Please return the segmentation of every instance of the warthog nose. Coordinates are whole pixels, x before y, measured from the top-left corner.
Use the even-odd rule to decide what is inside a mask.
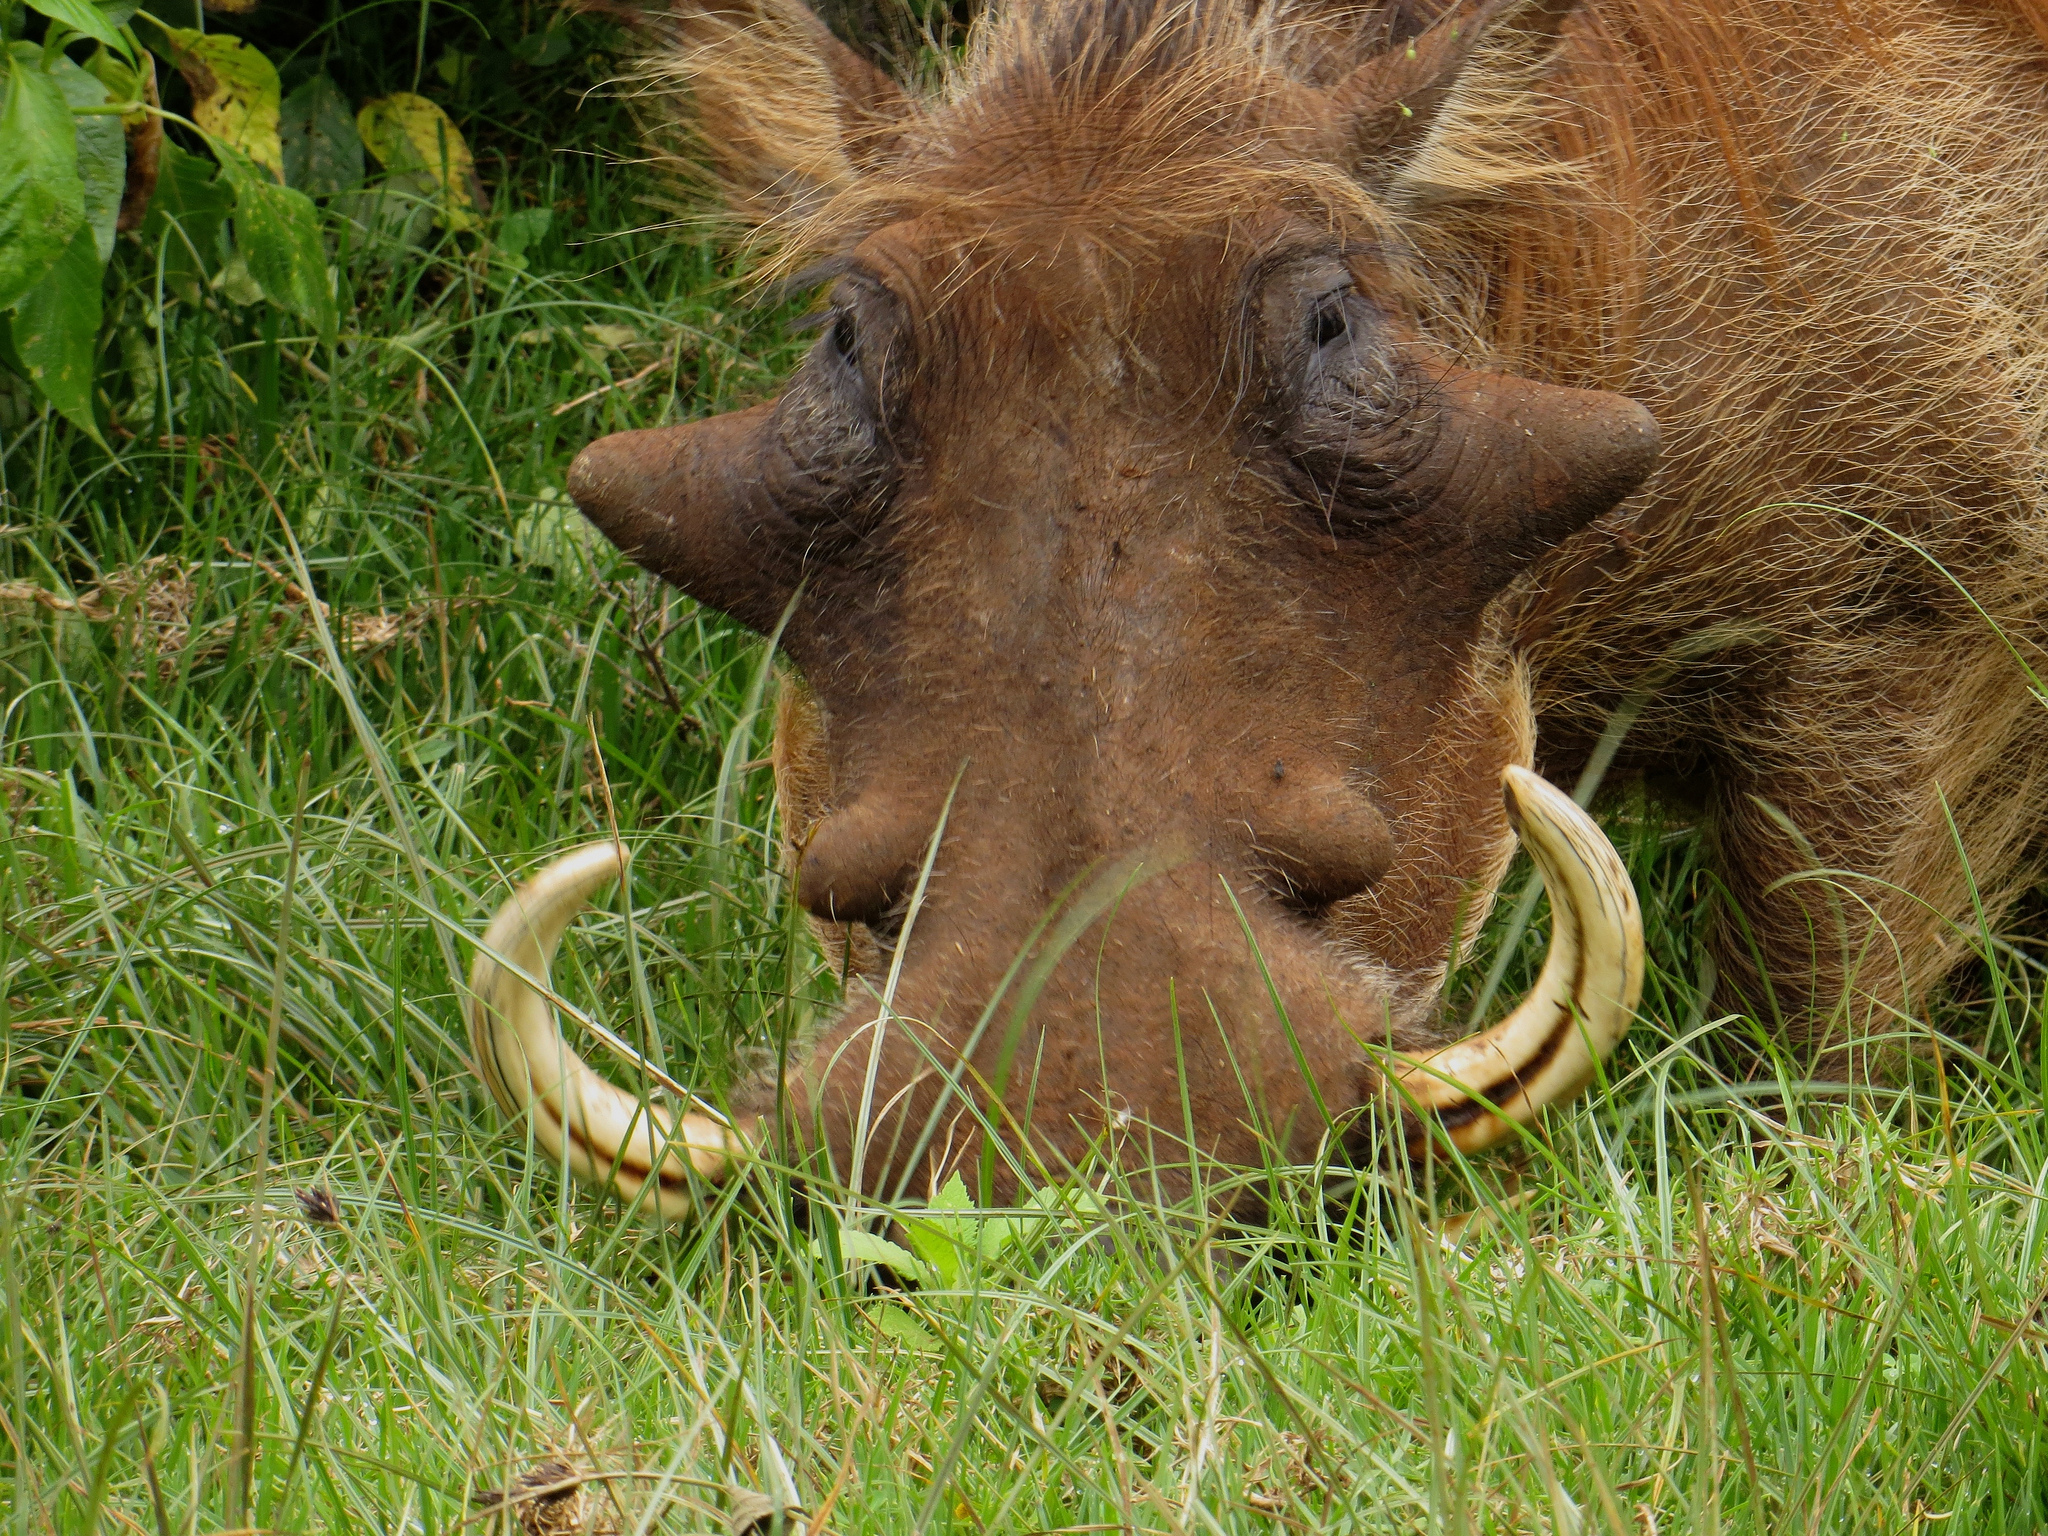
[[[1392,860],[1392,834],[1384,815],[1369,798],[1338,777],[1311,771],[1290,773],[1282,769],[1250,819],[1254,863],[1268,879],[1276,895],[1291,906],[1313,911],[1368,889],[1384,875]]]
[[[586,516],[608,532],[645,513],[666,458],[660,432],[636,431],[615,434],[593,441],[577,454],[568,471],[566,486],[569,496]]]

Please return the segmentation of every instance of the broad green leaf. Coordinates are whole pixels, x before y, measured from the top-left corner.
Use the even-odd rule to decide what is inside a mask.
[[[27,0],[30,8],[53,20],[68,26],[113,48],[126,52],[128,47],[119,29],[134,13],[136,6],[125,6],[125,15],[113,8],[96,5],[89,0]]]
[[[559,487],[543,486],[536,501],[514,521],[512,546],[523,563],[552,569],[555,582],[565,587],[588,585],[603,573],[606,563],[602,547],[606,542]]]
[[[500,224],[492,244],[492,258],[516,269],[524,269],[527,264],[526,252],[550,229],[553,211],[545,206],[518,210],[505,217]]]
[[[901,1220],[912,1247],[938,1274],[946,1285],[957,1285],[964,1274],[966,1257],[971,1254],[990,1260],[1023,1237],[1037,1224],[1033,1219],[987,1215],[976,1208],[960,1174],[956,1171],[934,1196],[924,1213]]]
[[[162,249],[164,287],[188,303],[197,302],[201,290],[223,263],[222,234],[234,203],[233,191],[212,161],[181,149],[168,139],[162,144],[158,178],[149,213],[139,233],[145,249],[153,255]]]
[[[840,1232],[839,1245],[842,1256],[849,1261],[884,1265],[904,1276],[912,1278],[926,1278],[930,1273],[914,1255],[898,1245],[871,1233],[852,1228],[843,1227]]]
[[[7,93],[0,107],[0,311],[11,307],[55,265],[84,221],[84,189],[78,175],[77,138],[69,105],[54,78],[39,67],[41,49],[19,43],[12,51],[9,68],[0,83]]]
[[[280,125],[285,183],[311,195],[325,195],[357,187],[364,179],[363,145],[345,98],[329,76],[319,73],[298,87],[281,105]]]
[[[126,140],[121,118],[110,115],[75,116],[77,170],[83,190],[84,215],[102,264],[112,255],[116,225],[126,181]],[[73,109],[102,106],[109,100],[109,88],[93,74],[59,54],[51,74]]]
[[[420,245],[427,238],[440,203],[437,185],[422,171],[403,176],[389,176],[376,186],[336,195],[329,205],[356,227],[351,241],[366,262],[389,263],[399,250]]]
[[[546,66],[557,62],[567,54],[571,46],[569,30],[563,26],[524,36],[511,45],[512,55],[528,65]]]
[[[434,71],[447,87],[454,88],[460,86],[473,74],[476,61],[475,55],[449,49],[444,51],[434,64]]]
[[[422,172],[430,176],[440,192],[444,209],[442,222],[450,229],[472,228],[487,202],[475,173],[471,152],[456,127],[437,104],[416,94],[400,92],[370,101],[358,113],[356,123],[362,142],[383,166],[396,173]]]
[[[133,66],[106,47],[94,50],[82,66],[105,86],[111,99],[122,101],[136,100],[141,87],[139,75]]]
[[[506,216],[499,226],[495,243],[501,253],[509,257],[522,258],[529,249],[548,232],[552,221],[552,210],[546,206],[518,210]]]
[[[304,193],[275,183],[232,149],[221,150],[222,170],[235,195],[234,221],[237,251],[245,258],[250,274],[271,302],[314,324],[324,342],[332,340],[336,323],[336,307],[315,205]]]
[[[211,139],[247,156],[279,178],[284,174],[279,133],[280,83],[275,66],[257,49],[241,39],[224,34],[203,34],[190,29],[158,28],[171,42],[170,58],[190,85],[194,96],[193,120]]]
[[[901,1222],[906,1235],[919,1260],[936,1276],[940,1283],[949,1288],[959,1285],[963,1267],[962,1246],[943,1224],[920,1218],[906,1218]]]
[[[963,1268],[963,1234],[956,1232],[956,1221],[906,1217],[901,1222],[908,1240],[917,1255],[946,1287],[959,1285]]]
[[[250,270],[247,259],[242,250],[237,249],[209,284],[210,289],[238,307],[249,307],[264,302],[267,296],[262,286],[256,280]]]
[[[29,379],[56,410],[105,448],[91,405],[102,309],[102,263],[97,254],[91,230],[80,226],[57,263],[17,305],[12,318],[12,341]]]
[[[914,1353],[941,1354],[945,1351],[939,1339],[900,1306],[886,1305],[876,1309],[871,1315],[879,1332]]]
[[[0,311],[0,367],[21,378],[26,379],[26,366],[21,361],[13,346],[11,330],[11,314]]]

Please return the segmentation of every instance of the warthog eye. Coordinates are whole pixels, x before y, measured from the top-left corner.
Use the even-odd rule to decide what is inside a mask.
[[[1428,498],[1410,479],[1433,437],[1433,416],[1378,313],[1357,291],[1348,288],[1324,296],[1313,307],[1308,330],[1314,347],[1298,366],[1283,438],[1305,480],[1318,517],[1332,533],[1357,532],[1414,513]]]
[[[830,330],[828,338],[832,348],[850,366],[859,368],[858,343],[858,331],[854,316],[848,311],[840,310]]]
[[[1326,533],[1354,537],[1413,515],[1430,501],[1430,493],[1415,474],[1435,436],[1435,417],[1387,319],[1356,287],[1348,270],[1333,257],[1322,257],[1274,276],[1259,306],[1265,317],[1263,344],[1273,436],[1290,461],[1288,475],[1297,496]]]
[[[894,298],[879,284],[848,277],[834,294],[832,307],[816,317],[822,335],[776,407],[775,423],[783,455],[771,483],[777,504],[827,552],[835,545],[850,546],[871,531],[886,506],[894,481],[894,460],[887,430],[893,379],[886,339],[895,316]]]
[[[1348,334],[1349,326],[1342,300],[1344,296],[1340,293],[1327,296],[1314,310],[1311,320],[1311,340],[1314,347],[1320,351]]]

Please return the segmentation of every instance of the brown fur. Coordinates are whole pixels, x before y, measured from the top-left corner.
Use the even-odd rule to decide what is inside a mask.
[[[822,254],[883,272],[904,313],[877,324],[916,444],[833,449],[875,510],[853,553],[784,552],[764,434],[831,427],[803,374],[783,406],[621,444],[584,468],[578,496],[611,536],[690,590],[766,630],[794,600],[788,644],[807,677],[784,699],[777,775],[805,902],[897,900],[956,785],[931,893],[890,1003],[855,1002],[797,1085],[836,1156],[896,1170],[957,1140],[960,1110],[935,1085],[966,1054],[970,1088],[1063,1157],[1124,1120],[1179,1130],[1185,1077],[1196,1142],[1241,1159],[1268,1133],[1298,1156],[1324,1133],[1308,1102],[1347,1109],[1375,1091],[1364,1039],[1420,1046],[1452,936],[1493,893],[1511,847],[1493,787],[1501,763],[1528,759],[1568,778],[1630,693],[1660,685],[1626,742],[1625,766],[1689,777],[1704,797],[1730,908],[1717,942],[1724,971],[1835,1071],[1848,1039],[1911,1009],[2032,880],[2048,780],[2048,716],[2032,693],[2048,555],[2048,16],[2038,0],[1797,7],[1770,0],[1597,0],[1589,6],[1470,4],[1405,46],[1452,7],[1154,6],[1142,0],[1022,0],[984,21],[963,64],[929,90],[897,96],[850,65],[793,0],[755,0],[748,12],[682,13],[644,77],[688,94],[700,157],[790,273]],[[1495,457],[1444,470],[1467,520],[1454,541],[1290,561],[1261,541],[1285,501],[1234,427],[1255,404],[1257,347],[1232,331],[1231,295],[1270,247],[1320,232],[1341,244],[1360,288],[1404,326],[1395,351],[1495,373],[1442,373],[1433,400]],[[1005,1052],[971,1027],[1037,918],[1067,898],[1093,915]],[[1616,394],[1649,406],[1666,444],[1654,480],[1587,527],[1619,440]],[[1328,885],[1309,934],[1256,893]],[[1549,553],[1508,580],[1489,560],[1542,528]],[[891,951],[854,923],[850,968],[879,982]],[[1177,982],[1179,1041],[1158,995]],[[1251,966],[1239,916],[1268,956]]]
[[[1727,624],[1758,638],[1717,653],[1665,688],[1628,742],[1636,764],[1684,768],[1706,784],[1720,872],[1750,935],[1723,934],[1723,963],[1754,1000],[1768,984],[1784,1017],[1834,1066],[1851,1035],[1892,1027],[1964,954],[1980,919],[1996,925],[2031,882],[2048,793],[2048,720],[2023,668],[2039,665],[2048,521],[2048,62],[2016,14],[1993,6],[1861,4],[1852,13],[1721,0],[1713,5],[1599,5],[1576,32],[1551,140],[1586,166],[1588,187],[1438,217],[1439,240],[1484,264],[1471,309],[1496,353],[1562,381],[1618,389],[1650,405],[1666,433],[1662,471],[1627,521],[1561,549],[1524,623],[1548,761],[1565,761],[1599,730],[1612,701],[1685,636]]]

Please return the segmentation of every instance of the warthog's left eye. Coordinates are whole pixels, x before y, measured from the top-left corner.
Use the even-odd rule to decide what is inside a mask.
[[[1349,335],[1349,323],[1343,301],[1349,289],[1324,296],[1311,314],[1310,331],[1311,345],[1320,352]]]
[[[1289,458],[1296,493],[1326,532],[1359,534],[1410,515],[1427,502],[1428,493],[1411,474],[1426,456],[1435,428],[1434,416],[1389,324],[1335,262],[1281,277],[1264,299],[1266,364],[1275,436]]]

